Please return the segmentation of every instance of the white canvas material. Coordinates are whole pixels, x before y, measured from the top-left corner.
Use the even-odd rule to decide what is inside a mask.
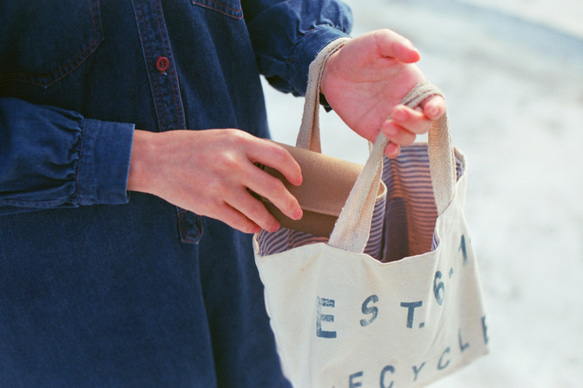
[[[262,232],[255,236],[256,263],[265,289],[265,301],[284,372],[295,388],[394,387],[423,386],[455,371],[488,352],[488,337],[477,264],[463,213],[467,174],[464,156],[453,148],[447,118],[443,118],[431,128],[428,143],[404,147],[399,158],[391,161],[382,155],[388,139],[380,135],[362,172],[354,186],[329,240],[285,229],[272,233]],[[310,81],[298,146],[320,151],[320,143],[317,112],[320,74],[326,58],[345,41],[337,41],[326,48],[310,66]],[[417,106],[426,98],[440,92],[424,82],[412,90],[403,102],[409,106]],[[381,177],[387,188],[385,199],[376,198]]]

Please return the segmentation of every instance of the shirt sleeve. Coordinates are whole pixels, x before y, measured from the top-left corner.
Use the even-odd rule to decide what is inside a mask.
[[[108,122],[84,118],[78,113],[54,107],[35,105],[15,98],[0,98],[0,214],[5,214],[53,208],[70,208],[84,205],[107,204],[123,204],[128,202],[127,183],[134,128],[133,124]]]
[[[308,77],[309,65],[321,50],[332,41],[339,38],[348,36],[352,28],[352,14],[350,8],[341,1],[333,0],[257,0],[243,3],[245,17],[260,71],[275,88],[284,92],[290,92],[296,95],[304,95],[306,90]]]

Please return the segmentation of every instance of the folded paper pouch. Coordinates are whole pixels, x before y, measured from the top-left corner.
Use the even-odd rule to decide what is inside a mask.
[[[289,151],[292,156],[300,165],[303,177],[303,183],[299,186],[291,185],[280,172],[270,167],[259,165],[266,172],[282,181],[291,194],[297,199],[303,211],[303,217],[296,221],[286,216],[266,198],[259,196],[268,210],[279,222],[282,227],[324,237],[329,237],[354,184],[363,168],[360,164],[350,162],[316,152],[283,144],[277,143]],[[386,186],[381,182],[377,198],[382,198],[386,193]]]

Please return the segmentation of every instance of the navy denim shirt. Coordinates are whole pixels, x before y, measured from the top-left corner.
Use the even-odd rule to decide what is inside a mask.
[[[289,386],[281,374],[262,298],[262,287],[255,270],[250,236],[239,233],[218,222],[178,209],[159,198],[126,190],[134,128],[153,131],[180,129],[239,128],[260,137],[268,137],[267,120],[259,76],[261,72],[278,89],[301,96],[305,90],[309,64],[327,43],[350,32],[351,11],[338,0],[18,0],[0,0],[0,386],[55,386],[270,387]]]

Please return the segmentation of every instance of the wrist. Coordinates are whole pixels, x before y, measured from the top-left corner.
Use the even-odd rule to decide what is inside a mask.
[[[153,142],[155,134],[142,130],[135,130],[133,138],[127,187],[128,192],[129,191],[149,192],[149,185],[152,181],[149,177],[149,169],[152,164],[148,161],[155,153],[152,151],[153,147]]]
[[[333,66],[334,58],[338,55],[338,51],[329,56],[326,60],[324,64],[320,81],[320,101],[326,101],[326,95],[328,91],[329,87],[330,74],[331,70],[330,70]]]
[[[319,100],[320,104],[324,106],[327,111],[333,109],[333,96],[339,92],[335,90],[334,79],[336,77],[335,70],[336,62],[346,42],[346,40],[340,44],[334,50],[325,60],[325,61],[320,80]]]

